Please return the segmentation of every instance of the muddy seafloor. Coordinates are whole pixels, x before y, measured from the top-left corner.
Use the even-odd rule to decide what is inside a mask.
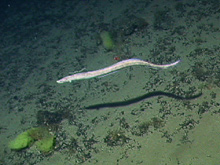
[[[220,31],[219,23],[220,1],[195,0],[190,1],[144,1],[140,0],[126,1],[120,1],[78,0],[79,1],[66,1],[44,2],[46,1],[1,2],[0,49],[0,99],[1,104],[0,109],[0,163],[5,165],[32,164],[44,165],[49,164],[63,165],[78,164],[105,164],[109,165],[118,164],[219,164],[220,114]],[[115,73],[103,77],[60,84],[56,83],[57,80],[81,70],[88,71],[100,69],[129,58],[139,58],[157,64],[166,64],[181,60],[179,64],[173,67],[165,69],[154,69],[143,66],[135,66],[122,69]],[[19,151],[9,150],[8,143],[21,133],[33,127],[45,127],[57,138],[53,149],[47,153],[40,152],[33,143],[30,147]],[[115,46],[112,50],[105,50],[99,35],[103,30],[112,34]],[[99,105],[117,105],[115,106],[103,106]]]

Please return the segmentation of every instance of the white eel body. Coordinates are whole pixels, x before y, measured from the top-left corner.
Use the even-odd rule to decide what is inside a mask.
[[[77,80],[80,80],[94,78],[100,76],[107,75],[105,74],[111,73],[117,70],[130,66],[138,65],[142,65],[149,66],[155,68],[162,68],[164,69],[169,67],[174,66],[180,62],[180,60],[177,61],[173,63],[163,65],[159,65],[155,64],[145,61],[138,59],[128,59],[119,62],[115,64],[105,68],[93,71],[91,71],[79,73],[74,74],[63,78],[57,81],[57,83],[62,83],[69,82]]]

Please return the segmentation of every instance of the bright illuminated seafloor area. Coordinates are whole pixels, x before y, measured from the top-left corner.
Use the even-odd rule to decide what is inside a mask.
[[[103,0],[66,0],[44,1],[37,0],[27,1],[10,1],[2,0],[0,4],[1,11],[0,16],[0,148],[0,165],[71,165],[76,164],[95,165],[139,165],[215,165],[220,164],[220,72],[220,0],[214,0]],[[147,66],[134,66],[126,67],[115,72],[95,78],[61,83],[56,82],[61,78],[78,73],[92,71],[104,68],[123,60],[135,58],[157,64],[168,64],[180,60],[177,65],[164,69],[154,68]]]

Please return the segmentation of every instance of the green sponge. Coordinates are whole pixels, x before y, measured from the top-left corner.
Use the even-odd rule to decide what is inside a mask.
[[[38,150],[42,152],[48,152],[52,150],[53,150],[55,142],[55,138],[51,135],[52,136],[48,137],[36,142],[35,144]]]
[[[33,141],[33,140],[30,136],[28,132],[24,132],[22,133],[15,138],[17,139],[12,140],[9,144],[9,148],[13,149],[14,150],[19,150],[29,147]]]
[[[42,152],[47,152],[51,151],[54,147],[55,141],[55,137],[44,127],[38,127],[36,128],[32,128],[28,130],[27,131],[22,133],[16,137],[17,138],[13,140],[9,143],[9,147],[10,149],[19,151],[19,150],[30,147],[34,142],[38,150]]]
[[[105,48],[105,49],[110,50],[112,50],[113,49],[115,45],[114,41],[110,32],[104,31],[100,33],[100,35],[103,45]]]

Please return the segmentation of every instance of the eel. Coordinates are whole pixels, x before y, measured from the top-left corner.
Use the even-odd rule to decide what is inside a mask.
[[[84,72],[80,73],[72,74],[74,75],[67,76],[59,80],[57,80],[57,83],[61,83],[70,82],[77,80],[80,80],[89,79],[105,75],[113,72],[123,68],[136,65],[149,66],[155,68],[160,68],[165,69],[169,67],[177,65],[180,61],[180,60],[177,61],[173,63],[161,65],[151,63],[143,60],[137,59],[126,59],[128,60],[124,60],[112,65],[105,68],[93,71]]]

